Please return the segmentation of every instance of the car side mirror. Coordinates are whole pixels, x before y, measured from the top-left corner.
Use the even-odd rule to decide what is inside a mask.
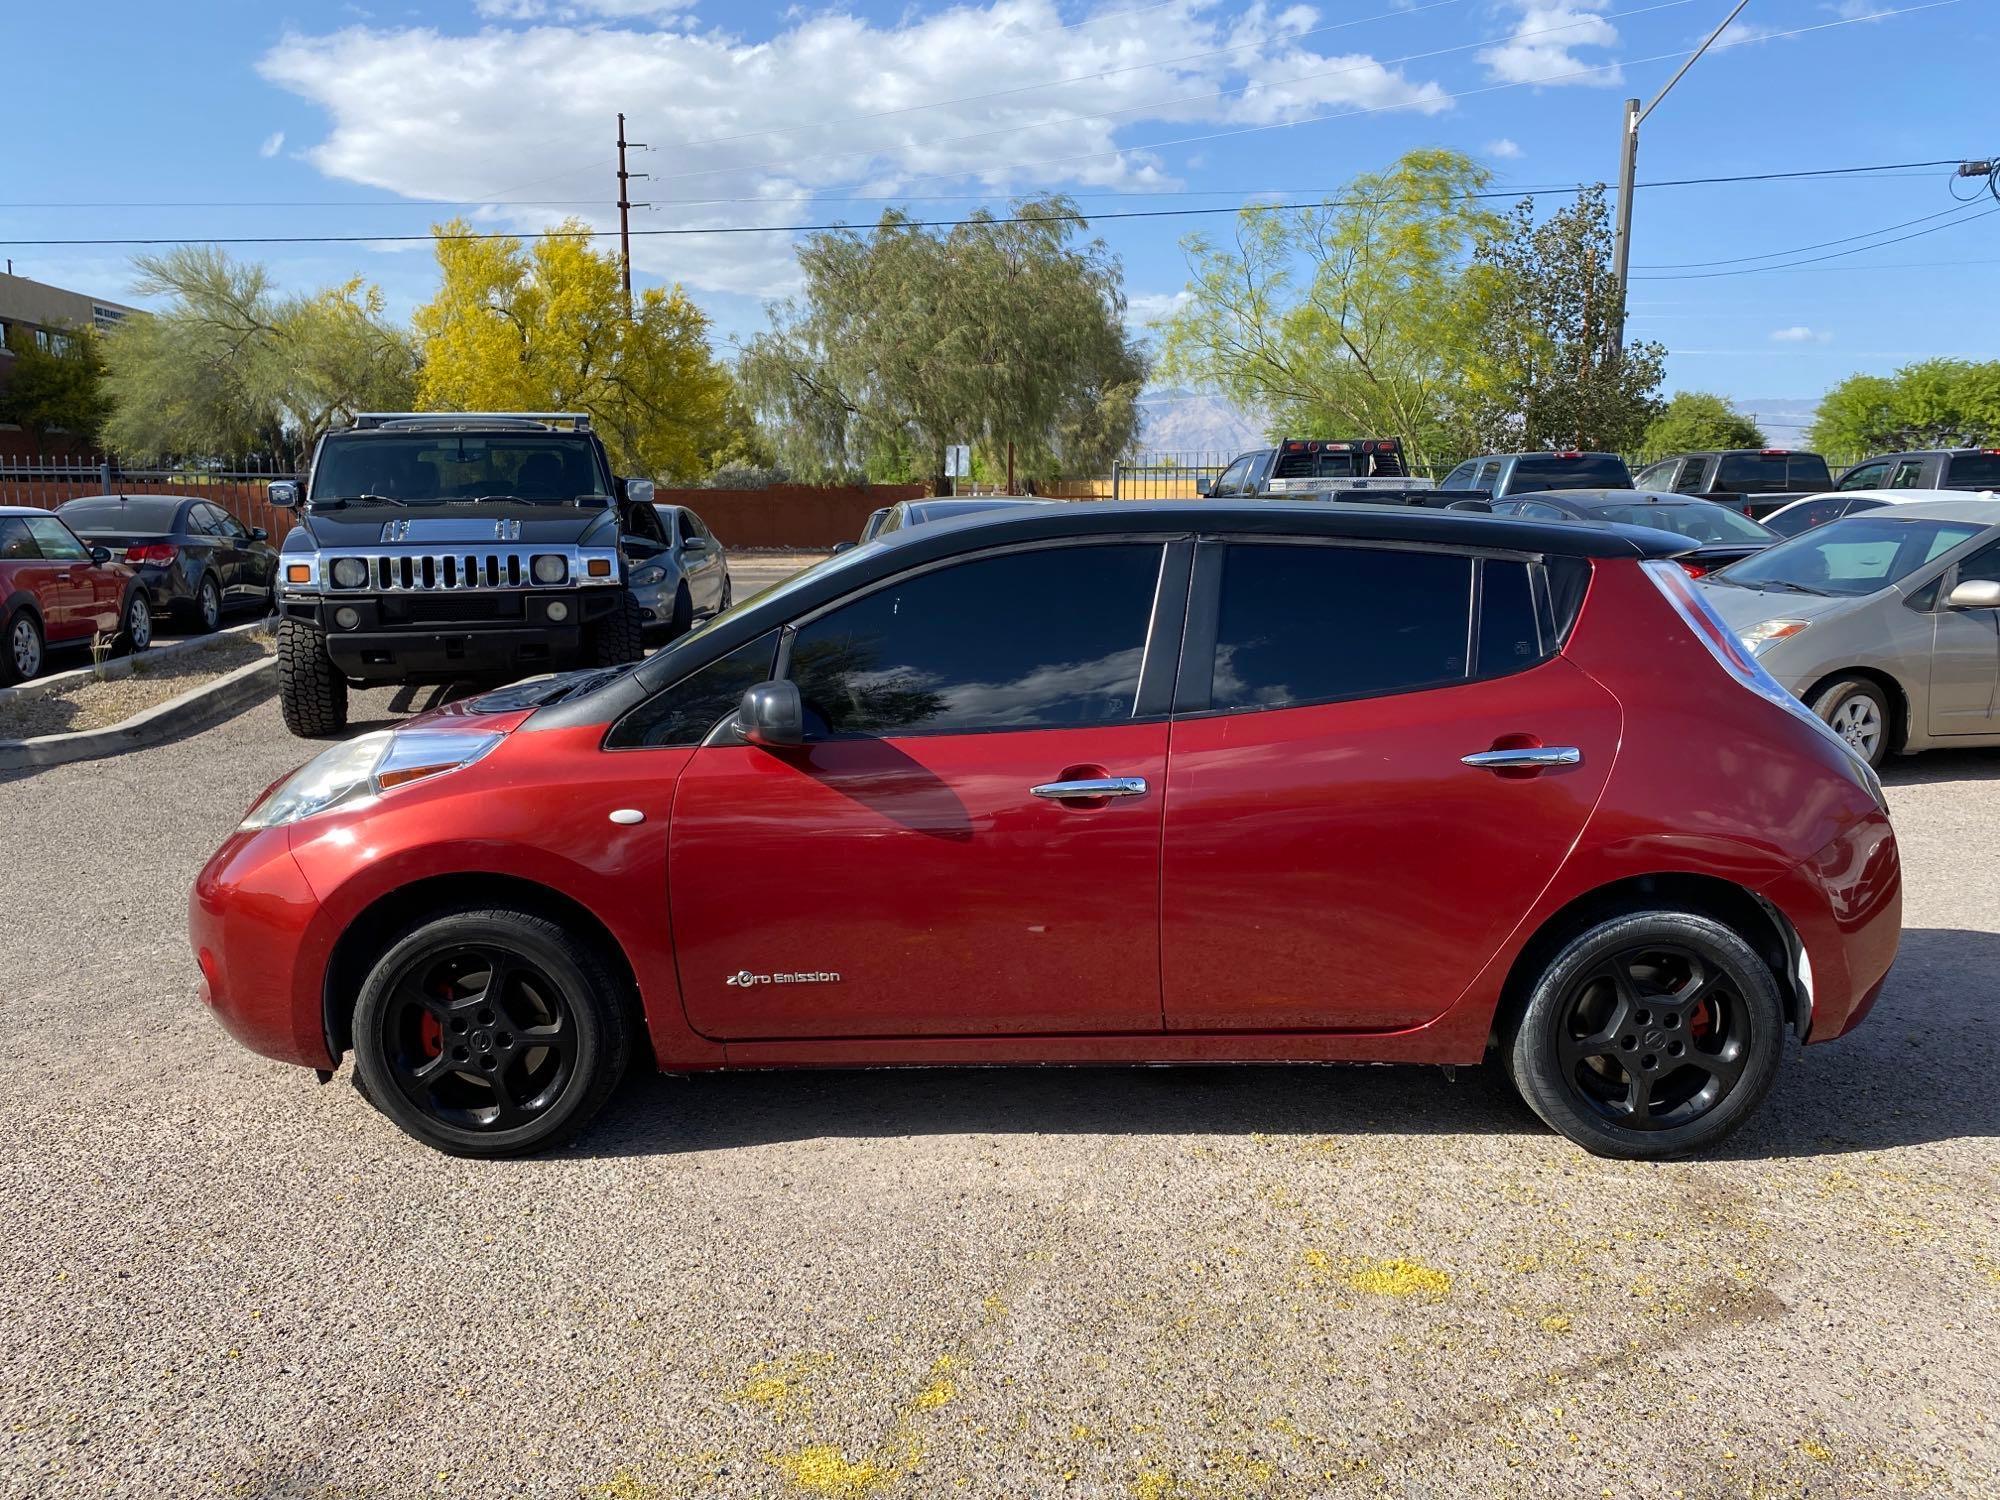
[[[99,545],[92,545],[89,550],[90,559],[95,565],[102,566],[110,562],[112,554],[109,548]]]
[[[650,479],[633,477],[624,480],[625,497],[629,503],[640,504],[653,504],[656,491],[655,482]]]
[[[275,508],[287,510],[296,508],[299,502],[299,488],[295,481],[273,481],[267,486],[266,501]]]
[[[1217,482],[1213,479],[1201,481],[1197,488],[1198,495],[1203,498],[1213,498]]]
[[[683,551],[707,551],[708,543],[704,538],[697,536],[689,535],[682,540],[681,547]]]
[[[1945,601],[1947,608],[1967,610],[2000,608],[2000,581],[1981,579],[1969,579],[1958,583]]]
[[[266,528],[254,527],[249,529],[249,538],[254,541],[268,541],[268,532]]]
[[[859,543],[852,541],[842,541],[835,544],[830,551],[836,555],[855,548]]]
[[[737,713],[737,731],[745,742],[769,749],[796,747],[804,744],[804,719],[803,704],[796,683],[779,680],[761,683],[746,690],[741,699]]]

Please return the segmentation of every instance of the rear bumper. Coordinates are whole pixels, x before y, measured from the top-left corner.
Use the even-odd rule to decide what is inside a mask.
[[[290,850],[288,829],[280,828],[234,833],[199,874],[190,902],[190,940],[202,978],[202,999],[227,1031],[247,1048],[279,1061],[318,1068],[335,1066],[324,1032],[323,1009],[316,994],[298,992],[299,976],[323,973],[326,958],[312,926],[321,907]]]
[[[1888,817],[1873,811],[1760,893],[1786,915],[1803,944],[1811,975],[1811,1016],[1803,1040],[1813,1044],[1843,1036],[1865,1019],[1881,991],[1900,942],[1902,901],[1899,853]]]
[[[608,587],[469,595],[461,598],[434,594],[322,597],[287,596],[281,603],[281,615],[313,624],[324,633],[330,658],[343,675],[358,682],[404,683],[445,682],[485,677],[510,679],[582,664],[589,626],[617,609],[623,590]],[[340,624],[339,610],[353,609],[354,624]],[[441,612],[479,615],[475,618],[435,618]]]

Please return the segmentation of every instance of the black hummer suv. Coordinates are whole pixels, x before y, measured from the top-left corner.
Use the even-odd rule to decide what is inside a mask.
[[[587,416],[565,414],[371,413],[320,439],[306,484],[273,483],[268,498],[279,508],[300,507],[299,523],[282,542],[278,583],[280,702],[286,727],[302,736],[330,735],[346,727],[348,685],[504,682],[545,671],[636,661],[643,655],[640,610],[627,589],[627,565],[620,543],[626,511],[652,500],[651,480],[616,478]]]

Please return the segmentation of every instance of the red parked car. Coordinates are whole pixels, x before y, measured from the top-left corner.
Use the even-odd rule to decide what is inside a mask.
[[[44,669],[48,648],[88,643],[104,632],[116,632],[119,651],[144,651],[152,642],[152,615],[146,594],[131,569],[111,562],[108,549],[86,545],[63,521],[43,510],[23,507],[0,507],[0,686],[38,676]]]
[[[1873,772],[1766,677],[1669,560],[1687,541],[1654,531],[1538,524],[1475,514],[1262,502],[1041,506],[928,525],[843,554],[732,610],[641,664],[531,681],[335,747],[268,790],[198,879],[190,919],[208,1004],[254,1050],[327,1073],[351,1048],[362,1092],[409,1134],[454,1154],[519,1154],[570,1137],[597,1110],[636,1051],[664,1070],[904,1064],[1387,1061],[1503,1065],[1542,1119],[1593,1152],[1652,1158],[1710,1145],[1742,1122],[1772,1086],[1788,1029],[1817,1044],[1855,1027],[1878,994],[1899,941],[1900,877],[1895,840]]]

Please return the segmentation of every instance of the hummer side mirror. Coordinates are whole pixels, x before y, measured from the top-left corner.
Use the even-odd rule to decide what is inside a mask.
[[[266,500],[275,508],[289,510],[296,508],[299,501],[299,488],[295,481],[272,481],[267,487]]]
[[[623,480],[627,502],[638,504],[648,504],[653,503],[656,490],[655,483],[651,479],[634,477]]]
[[[737,714],[737,729],[744,742],[766,748],[798,747],[804,743],[803,703],[796,684],[790,681],[767,681],[745,690]]]

